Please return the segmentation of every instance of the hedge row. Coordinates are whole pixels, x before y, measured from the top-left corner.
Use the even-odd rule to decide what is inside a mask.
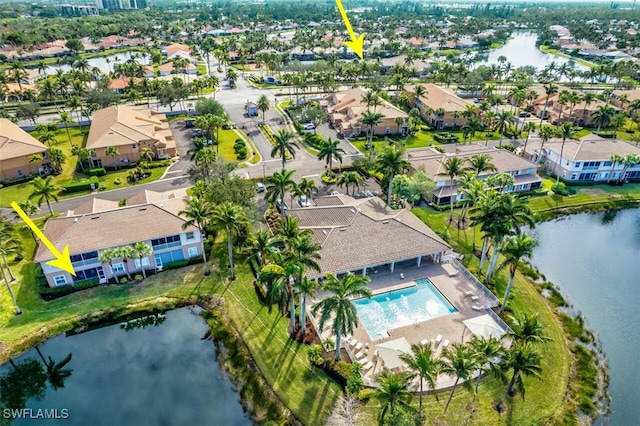
[[[101,167],[99,168],[94,168],[86,170],[85,173],[86,174],[89,176],[103,176],[107,174],[106,169]]]

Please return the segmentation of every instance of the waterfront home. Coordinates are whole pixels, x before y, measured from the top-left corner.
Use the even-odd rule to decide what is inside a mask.
[[[148,148],[152,150],[154,158],[161,159],[169,158],[176,155],[176,144],[165,115],[154,110],[124,105],[118,105],[99,110],[94,113],[92,122],[87,140],[86,147],[94,150],[91,160],[93,167],[118,166],[139,161],[142,148]],[[118,155],[106,155],[107,148],[112,146],[118,148]]]
[[[8,119],[4,118],[0,118],[0,181],[4,181],[22,178],[30,175],[47,173],[50,171],[49,162],[43,157],[47,147]],[[33,155],[40,155],[43,159],[39,161],[30,161]]]
[[[62,216],[49,219],[46,223],[43,232],[61,253],[68,243],[72,262],[76,273],[75,277],[66,272],[46,264],[55,257],[43,244],[39,244],[34,261],[40,263],[50,288],[88,279],[98,279],[100,283],[118,281],[129,273],[133,275],[141,273],[143,268],[147,271],[161,271],[166,264],[202,256],[202,243],[199,230],[193,226],[183,227],[186,220],[177,215],[178,210],[184,209],[184,198],[172,192],[167,195],[149,194],[145,193],[130,199],[133,205],[119,208],[117,202],[95,198]],[[111,263],[101,263],[99,259],[100,253],[106,249],[133,245],[138,242],[145,242],[153,249],[150,255],[127,259],[119,258],[113,259]],[[151,199],[151,203],[137,204],[137,202]]]
[[[630,167],[626,167],[621,163],[612,164],[611,158],[613,154],[625,157],[630,154],[640,155],[640,147],[622,140],[598,138],[592,134],[579,141],[571,140],[566,141],[563,150],[561,139],[548,140],[544,145],[538,140],[530,141],[524,155],[531,160],[545,165],[550,172],[568,181],[594,181],[625,180],[640,181],[640,164]],[[562,157],[559,155],[562,149]],[[624,172],[624,176],[620,175]]]
[[[452,181],[445,173],[445,168],[444,164],[448,158],[457,157],[465,161],[478,154],[487,154],[497,170],[481,172],[478,178],[483,179],[498,173],[509,173],[515,178],[515,184],[505,189],[509,192],[519,192],[537,189],[541,186],[542,179],[536,173],[539,166],[535,163],[506,150],[490,147],[486,147],[480,144],[469,144],[456,147],[455,153],[443,153],[431,148],[412,150],[408,153],[408,160],[413,168],[423,170],[429,178],[435,182],[436,188],[432,194],[425,194],[432,203],[440,205],[450,203],[452,195],[455,202],[464,199],[456,178]]]
[[[382,114],[380,122],[374,127],[373,132],[376,135],[405,135],[408,131],[408,115],[403,111],[380,97],[381,104],[375,107],[371,107],[367,106],[363,99],[367,92],[361,88],[354,88],[349,90],[328,95],[321,100],[320,104],[322,108],[327,114],[329,122],[338,132],[338,133],[347,137],[353,137],[365,132],[367,127],[361,121],[364,113],[369,110]],[[400,117],[403,121],[399,124],[395,120]]]
[[[317,261],[321,272],[308,271],[309,278],[318,278],[329,272],[336,274],[351,272],[366,274],[384,267],[392,272],[397,262],[412,261],[419,267],[424,259],[438,263],[451,247],[419,219],[408,209],[394,210],[388,207],[384,201],[377,197],[356,199],[344,195],[320,197],[314,199],[316,206],[304,208],[291,208],[287,213],[300,220],[300,228],[311,230],[313,237],[313,241],[321,246],[321,258]]]
[[[575,105],[567,103],[562,105],[559,101],[560,98],[559,93],[564,90],[572,90],[565,87],[559,87],[558,92],[550,95],[547,103],[547,96],[544,92],[544,89],[538,89],[539,97],[532,102],[533,113],[537,116],[546,119],[553,124],[569,122],[577,126],[586,126],[591,124],[592,120],[592,113],[602,106],[607,104],[599,99],[594,99],[588,103],[581,101]],[[545,102],[547,105],[545,111]],[[542,117],[543,111],[545,116]]]
[[[467,120],[461,115],[470,105],[474,105],[472,101],[463,99],[458,96],[450,90],[442,88],[432,83],[422,85],[426,92],[415,99],[415,105],[420,111],[422,117],[433,129],[443,129],[463,126]],[[415,95],[415,86],[411,85],[404,86],[404,91]]]

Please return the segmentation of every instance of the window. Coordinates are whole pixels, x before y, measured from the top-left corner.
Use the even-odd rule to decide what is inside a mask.
[[[581,167],[581,163],[580,162],[576,162],[575,165],[576,168],[580,168]]]
[[[132,148],[134,151],[137,147],[137,145],[135,144],[134,145],[133,143]]]
[[[604,164],[605,167],[609,167],[612,166],[612,162],[610,161],[605,161]]]
[[[574,172],[571,176],[571,180],[575,180],[577,178],[577,174],[575,173]]]
[[[22,171],[23,170],[18,170],[17,173],[18,177],[23,177],[24,175]]]
[[[67,281],[65,275],[60,275],[58,276],[54,276],[54,282],[56,286],[67,284]]]
[[[194,236],[194,232],[187,232],[186,235],[186,239],[189,240],[196,238]]]
[[[390,131],[390,127],[386,127],[385,130],[385,134],[390,134],[391,130]]]
[[[190,258],[198,256],[198,251],[197,247],[189,247],[188,250],[188,257],[190,257]]]
[[[120,273],[125,272],[125,269],[123,263],[114,263],[111,267],[112,272],[115,273]]]

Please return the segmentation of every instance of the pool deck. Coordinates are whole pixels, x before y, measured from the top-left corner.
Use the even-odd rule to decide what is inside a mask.
[[[434,346],[436,355],[439,356],[444,348],[443,341],[448,340],[449,344],[465,342],[471,339],[472,335],[462,321],[486,314],[485,309],[476,309],[485,305],[495,304],[495,299],[485,295],[475,282],[461,271],[456,274],[457,266],[453,264],[423,263],[419,268],[415,264],[397,265],[393,273],[388,270],[379,269],[377,273],[370,275],[371,281],[368,286],[374,295],[382,293],[414,286],[416,280],[426,277],[458,311],[410,325],[387,330],[388,337],[373,339],[367,332],[362,323],[358,320],[358,326],[351,337],[363,343],[361,351],[365,352],[364,359],[374,362],[374,367],[364,373],[365,384],[375,385],[374,376],[385,368],[382,361],[374,356],[376,344],[401,338],[405,338],[411,344],[416,344],[426,339]],[[442,374],[438,379],[437,388],[442,389],[451,386],[455,378]],[[333,336],[326,326],[321,335],[322,339]],[[319,292],[313,303],[323,299],[328,293]],[[441,343],[434,343],[438,335],[442,336]],[[354,356],[358,351],[349,346],[350,351]],[[368,350],[364,350],[368,345]]]

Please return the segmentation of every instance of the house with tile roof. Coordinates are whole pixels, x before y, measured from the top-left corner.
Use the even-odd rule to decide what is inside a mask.
[[[336,274],[351,272],[366,274],[368,270],[388,266],[393,273],[395,265],[400,262],[414,260],[419,267],[423,260],[439,261],[451,247],[408,209],[393,210],[377,197],[372,198],[354,199],[347,196],[340,195],[315,198],[316,207],[288,209],[288,214],[300,220],[300,228],[311,230],[313,241],[321,246],[321,257],[318,261],[320,272],[308,271],[309,278],[318,278],[329,272]]]
[[[94,113],[92,122],[87,140],[86,147],[95,150],[91,160],[93,167],[119,166],[139,161],[140,153],[143,148],[150,148],[153,152],[155,158],[160,159],[170,158],[176,155],[176,144],[165,115],[154,110],[124,105],[118,105],[99,110]],[[106,155],[106,149],[111,146],[118,147],[118,155],[113,157]]]
[[[68,243],[70,256],[76,273],[75,277],[68,273],[46,263],[55,257],[43,244],[39,244],[34,260],[40,263],[49,286],[54,287],[88,279],[98,279],[100,283],[114,282],[125,276],[127,269],[132,275],[140,273],[143,268],[147,271],[161,271],[168,263],[196,258],[202,255],[202,242],[200,232],[195,226],[184,226],[186,220],[176,213],[184,208],[185,195],[171,191],[166,194],[161,193],[145,194],[133,197],[126,207],[119,207],[117,202],[94,198],[63,216],[49,219],[46,223],[43,232],[60,252]],[[104,264],[99,261],[100,253],[106,249],[133,245],[138,242],[144,242],[152,248],[152,253],[140,259],[115,259],[109,264]],[[155,201],[140,204],[136,202],[148,200],[147,196]]]
[[[593,134],[580,140],[567,140],[562,148],[562,139],[553,139],[546,142],[543,147],[541,140],[533,140],[527,145],[525,156],[531,160],[545,165],[550,172],[570,182],[587,181],[597,181],[622,180],[640,182],[640,164],[627,168],[621,163],[612,164],[611,157],[615,154],[623,157],[634,154],[640,157],[640,147],[622,140],[599,138]]]
[[[462,200],[463,195],[460,191],[460,187],[455,179],[451,181],[445,174],[444,162],[448,159],[455,156],[465,161],[478,154],[487,154],[491,159],[492,164],[496,167],[496,171],[481,172],[478,178],[483,179],[498,173],[509,173],[515,178],[515,184],[507,188],[506,192],[519,192],[537,189],[541,186],[542,180],[537,174],[538,164],[528,160],[506,150],[490,147],[486,147],[480,144],[467,144],[456,147],[455,153],[442,153],[431,148],[411,150],[408,155],[408,160],[413,168],[423,170],[429,179],[436,183],[436,188],[432,194],[425,194],[432,203],[440,205],[450,203],[451,197],[455,197],[454,201]]]
[[[365,132],[367,127],[361,121],[363,114],[368,110],[373,108],[367,106],[363,99],[367,92],[361,88],[354,88],[346,91],[330,94],[322,99],[320,103],[321,107],[327,114],[329,122],[338,132],[338,133],[347,137],[353,137]],[[375,112],[382,114],[382,118],[379,123],[374,129],[374,135],[394,135],[398,134],[405,135],[408,131],[408,115],[403,111],[385,100],[380,98],[381,104],[375,107]],[[396,123],[396,118],[402,118],[403,122],[400,124]]]
[[[29,159],[34,154],[43,156],[47,148],[42,143],[23,130],[17,125],[5,118],[0,118],[0,181],[5,181],[17,179],[36,174],[45,174],[50,172],[49,162],[45,159],[37,162],[30,162]]]
[[[461,98],[450,90],[443,88],[431,83],[422,85],[425,91],[424,95],[416,98],[415,105],[420,111],[422,117],[433,129],[443,129],[463,126],[467,120],[461,115],[470,105],[474,105],[472,101]],[[407,85],[404,89],[405,92],[415,94],[415,86],[411,85]]]

